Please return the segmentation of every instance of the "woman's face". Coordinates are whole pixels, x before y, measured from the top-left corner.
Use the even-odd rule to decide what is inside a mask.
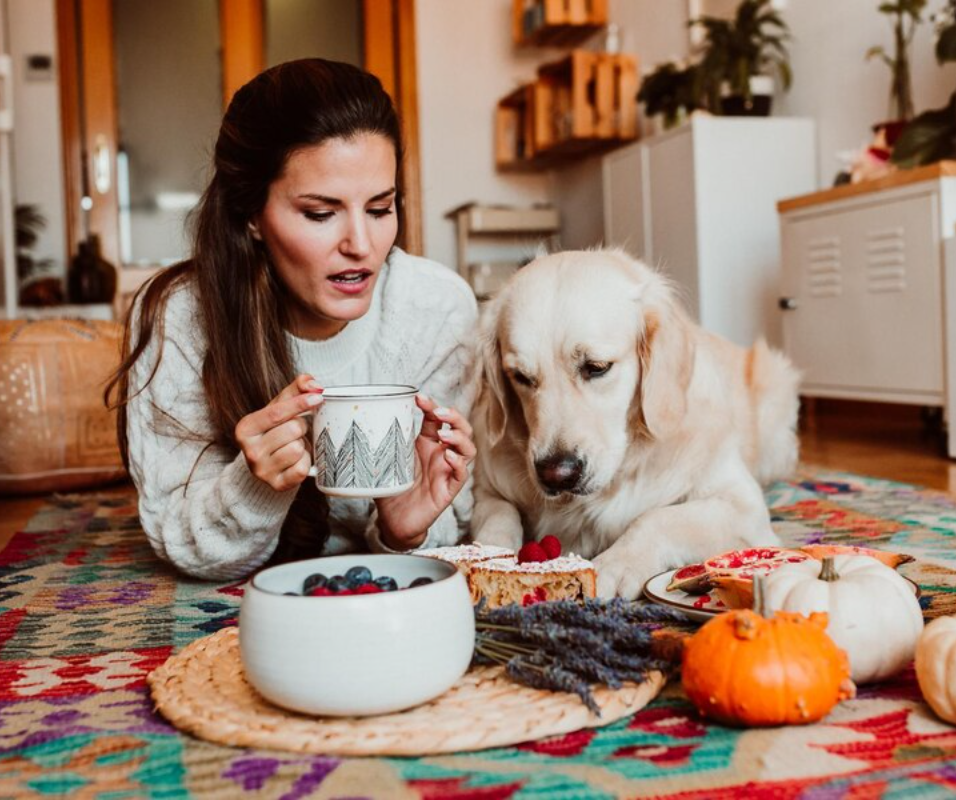
[[[252,225],[254,234],[267,245],[275,271],[296,302],[291,311],[295,335],[310,339],[327,339],[369,310],[377,278],[397,235],[397,219],[395,207],[396,155],[390,139],[378,134],[363,134],[351,139],[338,138],[293,152],[282,173],[270,186],[266,204]]]

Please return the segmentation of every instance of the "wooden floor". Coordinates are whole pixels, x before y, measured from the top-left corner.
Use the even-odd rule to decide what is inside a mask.
[[[917,407],[822,400],[806,404],[801,424],[801,461],[806,464],[891,479],[956,493],[956,462],[946,458],[943,433]],[[0,550],[6,545],[13,533],[24,528],[43,501],[42,497],[0,499]]]

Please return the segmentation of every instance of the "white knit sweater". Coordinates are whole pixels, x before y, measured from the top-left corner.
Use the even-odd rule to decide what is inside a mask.
[[[209,579],[231,579],[247,575],[268,560],[277,547],[281,527],[297,491],[278,492],[251,474],[242,452],[210,445],[213,434],[201,378],[206,339],[197,321],[200,313],[193,286],[186,284],[173,291],[166,307],[162,358],[152,381],[138,394],[152,372],[157,352],[156,336],[131,372],[127,430],[131,475],[139,493],[140,521],[156,553],[187,574]],[[325,386],[379,382],[415,385],[442,405],[455,407],[467,416],[473,399],[472,359],[478,309],[472,291],[457,274],[438,264],[395,249],[381,272],[368,313],[329,340],[309,341],[289,336],[297,373],[310,373]],[[379,538],[372,501],[329,498],[329,535],[323,553],[387,550]],[[468,485],[429,530],[422,548],[458,542],[470,517],[471,498]]]

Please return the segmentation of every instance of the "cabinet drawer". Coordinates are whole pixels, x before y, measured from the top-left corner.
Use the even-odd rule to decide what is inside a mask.
[[[803,372],[807,392],[911,396],[918,402],[921,395],[943,393],[941,267],[942,252],[939,228],[938,195],[934,192],[812,215],[782,218],[783,296],[794,299],[796,308],[783,313],[785,350]]]

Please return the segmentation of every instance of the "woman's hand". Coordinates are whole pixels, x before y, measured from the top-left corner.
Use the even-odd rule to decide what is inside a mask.
[[[472,427],[456,409],[438,407],[434,401],[423,395],[418,395],[415,402],[425,415],[421,431],[415,442],[416,459],[414,484],[408,491],[398,496],[376,500],[379,530],[384,543],[393,549],[404,550],[419,546],[425,538],[428,529],[458,494],[468,477],[468,465],[475,457],[476,449],[472,439]],[[448,429],[442,429],[443,423],[447,423]]]
[[[235,437],[252,473],[275,490],[284,491],[298,487],[308,475],[311,464],[311,449],[306,440],[308,426],[302,415],[310,412],[323,401],[322,389],[311,375],[301,374],[265,407],[242,418],[235,427]]]

